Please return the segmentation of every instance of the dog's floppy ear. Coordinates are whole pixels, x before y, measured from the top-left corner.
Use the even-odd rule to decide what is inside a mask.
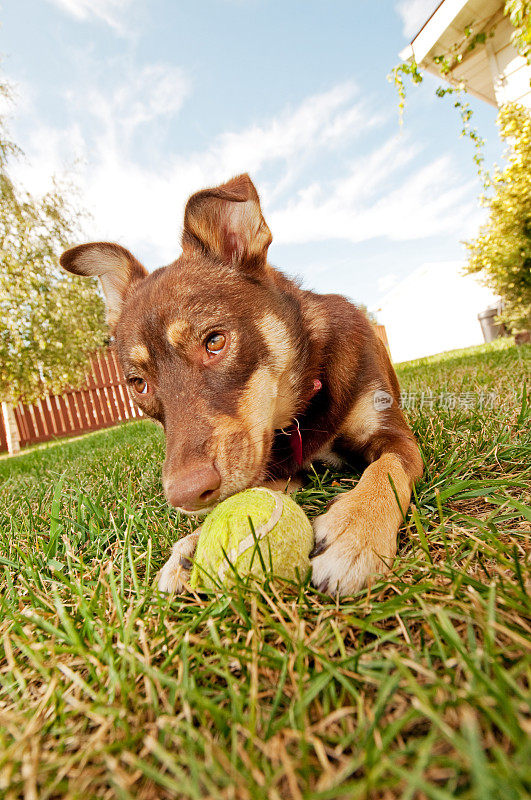
[[[83,276],[98,276],[104,293],[107,311],[107,321],[110,327],[114,328],[118,320],[126,291],[132,283],[145,277],[148,273],[141,263],[126,249],[117,244],[102,242],[95,242],[74,247],[64,252],[60,259],[61,266],[66,270],[72,273]]]
[[[183,249],[184,253],[199,249],[225,261],[252,270],[263,267],[266,262],[268,248],[272,240],[272,235],[263,217],[256,188],[247,174],[243,174],[218,187],[202,190],[191,196],[185,208],[183,239]]]

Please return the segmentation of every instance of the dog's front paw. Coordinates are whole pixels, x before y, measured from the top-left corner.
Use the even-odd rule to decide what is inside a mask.
[[[189,581],[193,558],[199,536],[199,532],[195,532],[184,537],[174,544],[170,557],[159,573],[156,579],[156,583],[159,590],[166,593],[173,593],[180,594],[189,590]]]
[[[315,546],[311,554],[312,574],[312,583],[320,591],[334,596],[338,594],[342,596],[351,595],[365,587],[372,576],[385,573],[392,564],[396,551],[396,531],[377,529],[374,521],[369,520],[363,510],[354,508],[344,509],[339,500],[328,512],[314,519]]]

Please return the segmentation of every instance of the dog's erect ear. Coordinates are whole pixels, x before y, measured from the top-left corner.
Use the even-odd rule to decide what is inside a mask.
[[[114,328],[118,320],[126,291],[132,283],[145,277],[148,273],[141,263],[126,249],[117,244],[102,242],[95,242],[74,247],[64,252],[60,259],[61,266],[66,270],[72,273],[83,276],[99,276],[105,298],[107,310],[107,321],[110,327]]]
[[[272,235],[262,215],[258,194],[248,174],[243,174],[218,187],[202,190],[191,196],[185,208],[183,239],[183,249],[184,253],[199,249],[225,261],[251,270],[263,267],[266,262],[268,248],[272,240]]]

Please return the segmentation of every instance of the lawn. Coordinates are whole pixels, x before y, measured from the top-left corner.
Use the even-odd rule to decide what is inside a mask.
[[[166,506],[161,487],[162,432],[149,422],[137,422],[0,461],[0,796],[8,800],[58,798],[179,798],[367,800],[477,798],[481,800],[515,800],[531,793],[529,540],[531,471],[530,382],[531,345],[518,348],[503,340],[490,345],[398,365],[407,414],[420,442],[427,469],[400,535],[399,554],[391,575],[354,597],[338,603],[308,587],[239,585],[220,596],[163,598],[152,587],[152,579],[167,557],[173,540],[193,526]],[[296,496],[311,517],[320,512],[331,495],[351,488],[356,476],[319,471]]]

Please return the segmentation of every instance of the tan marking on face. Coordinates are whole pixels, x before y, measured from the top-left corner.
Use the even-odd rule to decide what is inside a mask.
[[[240,400],[236,417],[221,414],[212,420],[214,427],[211,455],[216,461],[222,478],[220,499],[224,499],[234,493],[243,490],[256,481],[263,471],[265,450],[268,442],[273,438],[274,399],[278,381],[268,367],[262,367],[252,375]]]
[[[279,381],[276,396],[271,398],[273,405],[273,428],[276,430],[287,427],[291,424],[296,413],[296,401],[297,395],[290,375],[285,373]]]
[[[258,322],[258,327],[264,338],[269,349],[273,356],[273,362],[272,369],[279,374],[283,372],[292,365],[295,354],[288,329],[278,317],[271,313],[266,313]]]
[[[211,455],[217,463],[221,476],[220,499],[222,500],[235,493],[247,487],[255,473],[254,448],[246,429],[238,419],[222,414],[213,420],[214,430]]]
[[[166,334],[167,338],[171,345],[175,347],[182,343],[184,337],[189,330],[189,323],[183,319],[177,319],[169,325]]]
[[[270,396],[270,403],[273,402],[273,427],[277,429],[289,425],[295,413],[296,395],[296,377],[293,370],[296,354],[295,348],[288,330],[282,321],[272,313],[267,313],[258,321],[258,326],[273,357],[271,368],[274,375],[278,377],[278,383],[275,393]]]
[[[149,353],[146,346],[142,344],[135,344],[131,349],[129,354],[131,359],[136,362],[143,363],[147,363],[149,360]]]
[[[247,431],[250,438],[253,443],[257,462],[262,458],[263,444],[264,432],[269,431],[274,432],[273,423],[275,408],[274,400],[278,386],[278,381],[268,367],[261,367],[255,371],[247,383],[247,387],[239,403],[238,416]]]
[[[374,395],[379,389],[379,385],[375,383],[370,385],[366,392],[358,399],[353,407],[350,411],[341,429],[341,433],[347,436],[359,444],[365,443],[378,431],[385,429],[385,417],[383,413],[379,408],[375,408]]]

